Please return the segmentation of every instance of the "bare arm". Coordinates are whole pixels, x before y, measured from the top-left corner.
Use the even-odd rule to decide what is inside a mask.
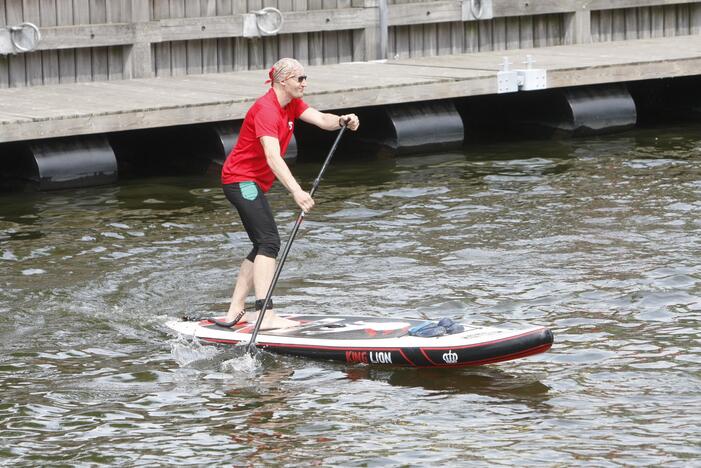
[[[325,130],[335,130],[340,128],[342,119],[348,127],[348,128],[354,131],[359,127],[359,119],[355,114],[337,115],[329,113],[323,113],[313,108],[309,107],[298,117],[303,121],[314,125]]]
[[[301,188],[281,156],[279,141],[276,137],[264,136],[260,139],[266,158],[268,164],[276,177],[290,193],[299,207],[306,212],[310,210],[314,205],[314,201],[308,193]]]

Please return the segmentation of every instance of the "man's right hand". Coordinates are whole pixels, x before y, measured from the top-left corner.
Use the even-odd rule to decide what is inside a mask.
[[[293,197],[298,206],[306,213],[313,208],[315,203],[309,193],[303,190],[299,190],[293,193]]]

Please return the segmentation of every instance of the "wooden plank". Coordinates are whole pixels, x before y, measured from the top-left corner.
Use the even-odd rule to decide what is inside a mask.
[[[445,23],[437,26],[436,35],[437,33],[437,41],[436,46],[438,55],[448,55],[453,53],[452,38],[452,31],[453,23]]]
[[[59,51],[41,51],[42,63],[43,84],[56,84],[60,82]],[[40,28],[57,26],[57,13],[55,0],[40,0]]]
[[[229,72],[234,70],[234,39],[230,38],[217,39],[217,54],[218,72]],[[216,16],[229,16],[233,14],[233,0],[216,0]]]
[[[556,13],[561,13],[572,12],[577,9],[575,1],[569,0],[551,0],[523,1],[493,0],[493,12],[495,17],[529,16],[542,15]]]
[[[4,55],[0,55],[0,89],[9,87],[9,62],[8,57]],[[0,0],[0,26],[7,25],[6,16],[5,12],[6,10],[5,0]]]
[[[634,8],[623,10],[624,14],[624,30],[625,28],[624,38],[627,40],[637,39],[640,34],[640,28],[638,22],[638,16],[639,10]]]
[[[262,38],[263,48],[263,64],[262,68],[267,69],[271,67],[282,57],[279,53],[279,38],[276,34],[275,36],[265,37]],[[262,7],[272,7],[277,8],[277,0],[263,0]]]
[[[411,32],[409,26],[399,26],[394,28],[395,34],[395,49],[394,58],[396,59],[409,58],[411,53]]]
[[[483,21],[478,21],[479,45],[479,51],[489,51],[493,50],[494,45],[493,38],[493,20],[485,20]]]
[[[420,57],[424,55],[424,42],[423,25],[414,25],[408,26],[409,36],[409,57]]]
[[[337,60],[341,63],[353,61],[353,32],[350,30],[342,30],[338,32],[338,49],[339,55]],[[337,0],[337,9],[347,9],[352,7],[352,0]]]
[[[27,86],[26,59],[25,54],[17,54],[8,57],[9,79],[9,87],[23,87]],[[22,8],[22,4],[18,2],[10,2],[6,4],[6,18],[7,24],[12,25],[20,24],[23,20]]]
[[[690,20],[690,5],[677,5],[677,28],[676,35],[686,35],[690,34],[691,29]]]
[[[141,25],[126,23],[117,23],[113,24],[107,24],[76,26],[47,27],[42,29],[42,40],[36,49],[41,50],[58,50],[70,48],[80,48],[103,47],[131,45],[136,42],[149,40],[154,33]],[[158,26],[155,22],[150,26]],[[119,2],[124,0],[115,0]]]
[[[579,10],[583,5],[592,10],[609,10],[614,6],[617,8],[627,8],[651,6],[686,4],[696,3],[699,0],[616,0],[613,2],[610,0],[548,0],[526,1],[502,0],[492,0],[494,17],[502,17],[569,13]]]
[[[463,48],[464,52],[469,53],[474,53],[479,51],[479,27],[478,22],[473,21],[463,23],[464,27],[464,39]]]
[[[263,42],[261,38],[253,38],[247,40],[248,52],[248,68],[252,70],[256,70],[265,68],[265,51]],[[247,12],[259,10],[263,7],[262,0],[248,0],[248,7]]]
[[[338,32],[334,31],[322,33],[323,41],[323,63],[337,63],[340,61],[339,56],[339,43]],[[322,0],[322,9],[329,11],[333,10],[337,8],[337,0]]]
[[[356,7],[356,11],[361,8],[368,13],[367,23],[362,29],[358,28],[348,28],[353,29],[353,61],[362,61],[382,59],[387,58],[387,51],[382,48],[387,49],[389,39],[386,27],[387,21],[386,11],[381,17],[381,6],[386,4],[388,0],[352,0],[351,6]]]
[[[638,8],[638,20],[639,38],[650,38],[652,30],[651,15],[650,8],[648,7]]]
[[[424,56],[433,56],[438,55],[438,24],[428,24],[423,26],[424,31]]]
[[[32,86],[43,85],[42,52],[29,52],[22,54],[25,56],[26,80],[28,85]],[[41,24],[41,15],[40,11],[39,0],[22,0],[23,17],[24,21],[28,21],[38,25]]]
[[[676,36],[677,26],[677,8],[675,5],[663,6],[664,16],[664,37],[672,37]]]
[[[123,4],[122,20],[130,22],[134,29],[134,43],[122,48],[122,69],[124,78],[142,78],[155,76],[156,72],[156,63],[154,59],[154,49],[151,43],[147,39],[152,17],[152,5],[142,0],[125,0]],[[116,66],[120,65],[116,59]]]
[[[76,54],[74,50],[70,49],[66,50],[58,50],[59,83],[72,83],[76,81]],[[73,5],[71,0],[58,0],[56,5],[57,7],[57,26],[73,25]]]
[[[592,42],[601,42],[600,19],[600,11],[591,11],[591,28]]]
[[[363,61],[370,60],[366,46],[366,32],[369,28],[364,29],[354,30],[352,32],[352,61]]]
[[[612,11],[612,40],[616,41],[625,40],[626,36],[626,10],[622,9],[616,9]]]
[[[186,75],[188,70],[188,47],[186,42],[182,40],[171,42],[171,76],[179,76]],[[170,18],[185,18],[185,0],[170,0]]]
[[[272,36],[270,37],[263,37],[259,40],[262,42],[263,57],[263,61],[261,69],[268,69],[271,67],[282,57],[279,53],[279,40],[277,36]]]
[[[186,65],[187,74],[200,74],[203,70],[203,44],[201,40],[190,40],[186,42],[186,57],[187,67]],[[185,0],[185,17],[194,18],[201,16],[201,0]]]
[[[534,31],[533,16],[527,16],[520,18],[520,43],[522,48],[529,48],[534,47],[534,38],[533,40]]]
[[[547,17],[543,15],[533,17],[534,26],[533,29],[533,41],[534,47],[545,47],[547,44],[547,36],[548,32],[547,27]]]
[[[600,23],[600,42],[610,42],[613,38],[613,12],[609,10],[610,11],[601,11],[599,15]]]
[[[610,0],[589,0],[585,3],[589,4],[589,8],[599,10],[610,9],[613,5],[617,8],[628,8],[652,6],[659,6],[697,3],[699,0],[615,0],[615,4]],[[564,0],[557,3],[565,4],[570,3],[574,3],[575,7],[578,3],[582,3],[582,0]],[[504,0],[496,0],[499,1],[506,1]],[[538,3],[543,3],[542,0]]]
[[[565,30],[563,40],[565,44],[583,44],[592,42],[592,12],[587,9],[580,9],[573,13],[565,14],[564,21],[564,26]]]
[[[505,48],[509,50],[520,49],[520,21],[518,17],[511,17],[506,19],[506,31]]]
[[[492,35],[493,50],[502,50],[506,49],[506,18],[496,18],[492,20],[492,24],[493,28]]]
[[[87,49],[78,49],[75,51],[76,69],[76,81],[81,82],[92,81],[92,54],[91,50],[86,48]],[[73,5],[73,13],[74,23],[78,25],[85,25],[90,24],[90,7],[89,0],[74,0]]]
[[[99,48],[92,48],[92,77],[93,81],[104,81],[108,79],[109,70],[108,57],[108,49],[104,47]],[[105,23],[107,19],[107,15],[106,0],[90,0],[89,5],[90,10],[89,15],[91,24],[98,24]]]
[[[387,27],[387,53],[386,59],[393,59],[396,57],[397,43],[396,32],[394,28]]]
[[[303,64],[308,64],[309,50],[308,36],[305,32],[301,34],[294,34],[293,36],[294,46],[293,44],[294,52],[294,57]],[[293,10],[296,12],[305,12],[308,8],[308,4],[307,0],[293,0]]]
[[[423,44],[423,25],[425,21],[427,3],[423,2],[415,2],[412,0],[393,0],[393,2],[388,2],[388,17],[389,25],[393,25],[393,10],[396,8],[405,9],[409,8],[409,20],[400,24],[407,26],[406,31],[408,44],[407,49],[409,57],[415,56],[420,57],[422,52]]]
[[[263,55],[263,62],[259,68],[269,70],[280,58],[278,46],[278,36],[264,36],[259,39],[262,45]],[[261,0],[261,8],[272,7],[277,9],[277,0]]]
[[[202,73],[214,73],[218,71],[218,39],[206,39],[202,41]],[[201,0],[201,9],[200,16],[205,17],[217,17],[217,0]]]
[[[308,63],[311,65],[318,65],[323,63],[323,34],[320,32],[310,32],[308,35],[308,40],[309,50]],[[308,0],[308,8],[310,11],[315,10],[322,10],[322,0]]]
[[[279,57],[294,57],[294,36],[291,34],[283,34],[279,36],[278,41]],[[283,14],[283,16],[287,16],[289,12],[293,11],[293,0],[278,0],[278,8]]]
[[[242,38],[237,38],[233,40],[234,46],[234,71],[249,70],[249,57],[248,48],[250,40]],[[248,12],[247,0],[233,0],[233,8],[234,14],[242,14]]]
[[[450,25],[450,34],[451,50],[449,53],[455,54],[459,54],[463,53],[464,49],[465,38],[464,37],[465,33],[465,29],[462,22],[451,22]]]
[[[388,21],[390,26],[411,25],[416,25],[430,23],[452,22],[461,17],[462,11],[459,3],[455,2],[437,1],[432,2],[412,3],[397,3],[392,5],[388,5]]]
[[[564,36],[564,19],[562,14],[554,14],[550,16],[550,20],[548,26],[549,33],[550,39],[549,45],[557,46],[563,44]]]
[[[664,7],[651,7],[651,37],[655,38],[660,37],[664,37]]]
[[[701,3],[697,4],[691,5],[690,18],[690,33],[696,35],[701,34]]]
[[[154,45],[154,54],[155,76],[172,76],[171,63],[171,42],[162,42]],[[168,18],[170,14],[170,4],[169,0],[153,0],[153,19],[158,20]]]
[[[108,80],[125,79],[125,46],[113,46],[107,48],[107,54]],[[124,16],[131,11],[131,0],[110,0],[105,4],[106,10],[105,15],[107,23],[120,23],[132,20]]]

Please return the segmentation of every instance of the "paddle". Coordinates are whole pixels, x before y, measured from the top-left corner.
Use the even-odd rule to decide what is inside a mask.
[[[252,333],[250,342],[248,344],[247,351],[252,352],[255,348],[256,339],[263,320],[264,315],[270,302],[272,295],[289,252],[293,241],[305,216],[303,209],[298,216],[285,246],[281,257],[276,268],[272,281],[268,290],[261,310]],[[315,180],[309,193],[312,197],[317,189],[344,132],[347,127],[347,123],[343,123],[326,159],[323,164],[319,174]]]

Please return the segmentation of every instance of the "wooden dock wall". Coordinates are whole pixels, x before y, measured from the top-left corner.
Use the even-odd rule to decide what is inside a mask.
[[[115,80],[155,76],[176,76],[267,68],[281,56],[294,56],[304,63],[314,65],[379,59],[380,16],[378,3],[386,0],[0,0],[0,27],[29,21],[39,26],[44,37],[37,51],[0,57],[0,89],[60,83]],[[387,0],[387,58],[404,58],[594,42],[701,34],[701,1],[676,0],[493,0],[493,19],[461,21],[462,4],[455,0],[423,1]],[[273,5],[285,14],[285,23],[279,35],[254,39],[242,37],[242,14]]]

